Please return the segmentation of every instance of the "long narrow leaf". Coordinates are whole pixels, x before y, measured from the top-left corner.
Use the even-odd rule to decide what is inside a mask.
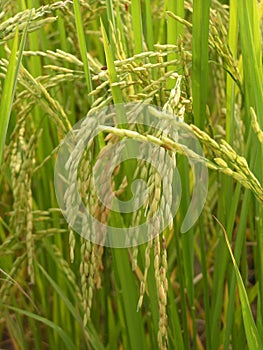
[[[80,9],[79,0],[74,0],[74,9],[76,22],[76,26],[79,44],[82,61],[83,61],[85,76],[87,88],[89,94],[92,90],[92,84],[91,77],[88,60],[87,57],[87,51],[85,37],[83,26]],[[91,105],[94,99],[93,96],[89,96],[89,101]]]
[[[124,111],[121,104],[123,103],[123,101],[122,92],[120,88],[116,83],[118,83],[118,79],[116,70],[114,62],[114,58],[110,43],[109,42],[104,26],[101,19],[101,28],[103,40],[106,59],[110,82],[111,84],[111,88],[113,100],[116,107],[118,123],[119,126],[124,125],[127,121]]]
[[[193,0],[193,36],[192,40],[193,50],[193,55],[192,62],[193,66],[192,81],[193,103],[194,119],[196,124],[199,128],[203,129],[205,124],[206,106],[207,101],[208,85],[208,42],[209,24],[209,20],[210,0],[198,1],[200,0]]]
[[[143,33],[142,28],[141,9],[140,0],[132,0],[131,2],[132,20],[134,35],[134,53],[137,54],[143,51]]]
[[[74,344],[67,333],[60,327],[53,322],[46,318],[33,313],[19,308],[3,304],[2,306],[19,313],[28,317],[36,320],[44,324],[49,327],[53,328],[56,332],[61,338],[64,342],[65,346],[66,349],[71,350],[75,350],[75,346]]]
[[[18,58],[16,58],[17,51],[18,47],[18,29],[16,30],[8,67],[6,75],[4,87],[2,96],[1,100],[0,111],[0,164],[1,164],[8,126],[11,113],[12,107],[18,76],[19,69],[25,44],[27,31],[27,25],[23,34],[18,54]]]
[[[258,330],[255,324],[249,303],[249,302],[245,287],[234,256],[225,230],[219,221],[215,218],[222,230],[224,234],[226,242],[234,267],[237,280],[238,288],[240,299],[242,312],[245,331],[249,349],[252,350],[263,349],[263,343],[258,332]]]
[[[44,275],[47,279],[49,283],[54,289],[58,294],[61,299],[62,299],[66,306],[69,311],[79,324],[83,327],[83,324],[75,308],[71,302],[66,296],[59,286],[50,276],[43,267],[39,264],[38,265],[38,266]],[[95,350],[95,348],[99,350],[103,350],[104,348],[100,341],[100,340],[96,335],[91,327],[91,324],[86,325],[89,329],[89,339]]]

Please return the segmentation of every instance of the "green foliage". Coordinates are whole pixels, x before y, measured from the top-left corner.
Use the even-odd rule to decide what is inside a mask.
[[[263,150],[262,25],[262,2],[230,0],[228,6],[222,1],[157,1],[77,0],[53,1],[9,0],[1,3],[0,46],[0,335],[0,348],[39,349],[180,349],[262,349],[263,329],[263,187]],[[123,201],[131,199],[133,179],[141,178],[149,185],[150,198],[136,214],[119,215],[114,211],[110,211],[98,200],[90,179],[93,167],[102,154],[119,140],[131,139],[157,146],[166,155],[159,159],[161,167],[165,169],[167,157],[177,163],[183,194],[178,212],[172,224],[151,241],[137,247],[121,249],[107,248],[86,241],[69,227],[58,207],[54,189],[54,166],[60,142],[75,123],[107,106],[110,114],[113,103],[117,108],[115,127],[105,127],[93,144],[89,144],[79,165],[80,193],[86,205],[90,205],[92,214],[103,223],[122,227],[145,222],[160,204],[160,194],[170,197],[171,193],[165,193],[157,173],[150,165],[133,159],[116,168],[112,176],[105,171],[105,182],[109,178],[116,195]],[[196,224],[183,235],[179,229],[187,212],[193,191],[193,174],[185,156],[200,160],[199,155],[152,128],[129,126],[121,104],[136,101],[155,105],[184,119],[185,131],[193,133],[203,147],[204,155],[203,161],[209,170],[209,189],[203,213]]]

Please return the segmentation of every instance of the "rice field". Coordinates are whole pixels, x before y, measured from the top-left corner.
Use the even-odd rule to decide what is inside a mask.
[[[211,350],[263,349],[263,105],[262,34],[263,1],[251,0],[164,0],[63,0],[6,0],[0,2],[0,318],[0,349],[38,350],[47,349],[142,350],[146,349]]]

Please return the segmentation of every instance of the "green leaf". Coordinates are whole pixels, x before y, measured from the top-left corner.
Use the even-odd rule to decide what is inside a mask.
[[[29,311],[23,310],[19,308],[11,306],[4,304],[2,304],[2,306],[14,311],[31,318],[36,320],[55,330],[56,332],[61,338],[64,342],[65,346],[66,349],[71,350],[75,350],[75,346],[68,334],[60,327],[53,322],[44,317],[40,316]]]
[[[89,94],[92,90],[92,83],[90,70],[88,61],[87,56],[87,51],[85,37],[83,26],[80,9],[79,0],[74,0],[73,5],[74,3],[74,9],[76,26],[78,39],[80,50],[82,61],[83,61],[85,76],[87,88]],[[90,105],[92,104],[94,99],[92,95],[88,97]]]
[[[193,68],[192,77],[193,108],[195,124],[201,129],[203,129],[205,125],[206,107],[207,98],[208,90],[208,44],[209,24],[209,20],[210,0],[206,0],[202,1],[198,0],[193,0],[193,27],[192,46],[193,48],[192,59]]]
[[[224,234],[226,242],[234,267],[237,280],[238,288],[240,299],[243,319],[248,346],[250,350],[255,350],[259,349],[259,350],[263,349],[263,344],[262,339],[259,334],[258,330],[255,324],[252,313],[250,308],[248,296],[239,270],[234,256],[227,236],[226,232],[224,228],[219,221],[215,218],[222,230]]]
[[[18,28],[16,31],[10,56],[9,63],[6,75],[4,87],[3,92],[1,99],[0,112],[0,163],[1,165],[6,136],[9,123],[12,107],[18,76],[19,69],[21,62],[25,44],[27,31],[27,25],[23,34],[19,49],[18,58],[16,58],[17,51],[18,47]]]

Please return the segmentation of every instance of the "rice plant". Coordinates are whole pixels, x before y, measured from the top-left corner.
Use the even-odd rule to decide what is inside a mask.
[[[172,1],[109,0],[19,1],[0,1],[0,317],[0,349],[212,349],[263,349],[263,116],[262,27],[263,1],[184,0]],[[113,236],[115,232],[133,233],[126,239]],[[84,215],[86,208],[91,212],[91,220]],[[192,147],[191,137],[200,147]],[[65,173],[60,172],[59,158]]]

